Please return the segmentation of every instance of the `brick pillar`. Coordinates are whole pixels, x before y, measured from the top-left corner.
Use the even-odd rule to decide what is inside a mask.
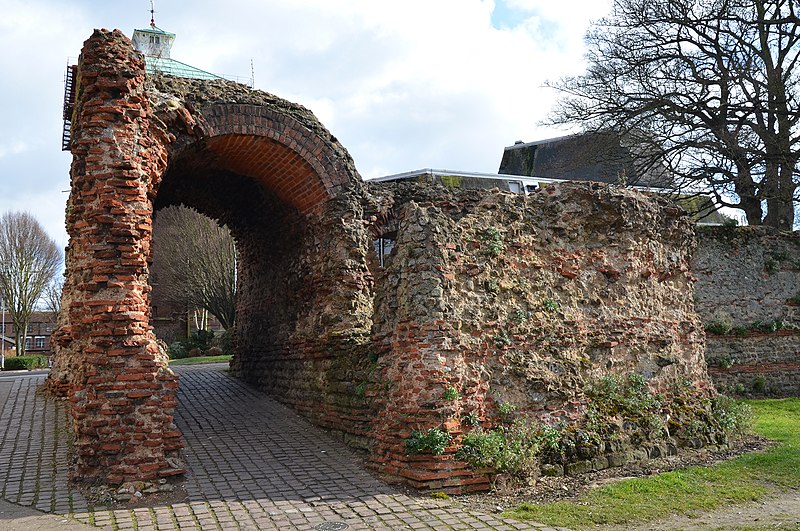
[[[68,393],[76,437],[76,477],[115,484],[125,481],[148,480],[183,472],[174,461],[171,466],[166,459],[176,456],[182,444],[172,418],[176,403],[177,377],[168,369],[165,354],[160,352],[149,324],[148,283],[148,261],[150,253],[153,191],[166,167],[167,154],[158,132],[150,129],[150,106],[145,95],[144,61],[120,31],[96,30],[84,46],[79,63],[78,101],[73,122],[73,161],[71,171],[72,188],[67,210],[67,225],[70,241],[66,258],[67,275],[60,326],[54,336],[56,343],[56,365],[48,381],[49,389]]]

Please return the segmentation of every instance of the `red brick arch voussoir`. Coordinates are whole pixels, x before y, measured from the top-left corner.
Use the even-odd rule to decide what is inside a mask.
[[[251,177],[270,189],[281,199],[306,214],[316,211],[321,204],[338,195],[358,178],[347,159],[346,152],[337,141],[329,136],[324,128],[316,132],[286,111],[268,106],[245,104],[213,104],[201,109],[205,147],[224,169]]]

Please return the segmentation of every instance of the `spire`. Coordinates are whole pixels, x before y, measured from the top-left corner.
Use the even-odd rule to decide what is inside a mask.
[[[151,17],[150,25],[154,30],[156,27],[154,16],[155,11],[154,4],[154,0],[150,0],[151,10],[150,9]]]

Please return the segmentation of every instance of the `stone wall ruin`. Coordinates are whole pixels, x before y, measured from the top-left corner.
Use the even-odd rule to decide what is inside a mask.
[[[699,399],[713,394],[703,363],[703,331],[693,307],[689,258],[694,248],[691,221],[668,202],[621,189],[588,183],[551,186],[530,196],[419,185],[363,183],[345,149],[305,108],[228,81],[201,81],[144,75],[144,60],[119,31],[97,30],[86,43],[79,62],[78,98],[72,122],[72,189],[68,205],[67,273],[54,367],[46,387],[69,398],[76,437],[76,477],[110,483],[151,479],[181,473],[180,436],[172,422],[178,383],[149,325],[148,282],[153,214],[161,207],[184,203],[230,227],[239,255],[237,316],[231,372],[368,451],[373,468],[419,487],[461,491],[487,489],[491,470],[475,470],[455,457],[460,438],[478,425],[487,430],[504,422],[503,404],[513,404],[517,414],[548,425],[580,422],[591,404],[585,386],[608,375],[638,374],[650,392],[668,395],[679,385]],[[627,443],[599,444],[561,457],[569,473],[621,463]],[[445,430],[453,442],[439,454],[408,452],[407,438],[425,429]],[[626,428],[621,420],[615,431],[627,430],[646,453],[681,441]],[[376,258],[372,243],[379,238],[393,239],[394,247],[382,264]],[[681,413],[665,406],[657,412],[679,437]],[[709,428],[704,443],[714,442],[715,432]]]
[[[787,397],[800,395],[800,233],[780,231],[766,227],[706,227],[698,229],[698,250],[693,261],[693,270],[697,278],[695,293],[696,308],[707,330],[706,355],[709,373],[722,392],[739,395]]]

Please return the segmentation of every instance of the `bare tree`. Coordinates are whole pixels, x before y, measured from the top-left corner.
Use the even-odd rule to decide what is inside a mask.
[[[565,94],[548,121],[557,124],[579,124],[587,131],[612,131],[636,145],[642,167],[666,166],[674,175],[674,189],[683,192],[711,191],[719,204],[744,210],[749,225],[764,224],[790,230],[794,223],[794,202],[798,200],[798,168],[800,136],[798,98],[798,72],[800,56],[800,28],[796,0],[615,0],[611,15],[595,24],[587,36],[587,70],[585,75],[563,79],[551,85]]]
[[[61,308],[61,299],[64,282],[64,276],[57,276],[46,287],[42,295],[42,304],[44,311],[50,314],[52,322],[55,323]]]
[[[17,357],[25,354],[25,340],[31,315],[46,286],[52,281],[60,269],[62,261],[62,252],[30,213],[5,213],[0,219],[0,290],[8,306],[15,332],[16,348]]]
[[[157,213],[154,226],[154,259],[159,267],[158,287],[169,301],[184,307],[204,310],[216,317],[226,330],[233,325],[235,318],[236,260],[235,243],[228,229],[220,226],[213,220],[189,208],[172,206],[161,210]]]

